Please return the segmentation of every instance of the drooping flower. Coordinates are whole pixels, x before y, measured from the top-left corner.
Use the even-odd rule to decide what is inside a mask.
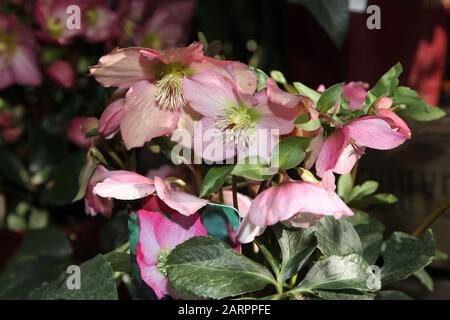
[[[203,115],[200,124],[194,131],[194,151],[205,159],[212,161],[219,161],[232,158],[237,155],[241,159],[250,156],[259,156],[267,158],[276,142],[273,130],[278,135],[290,133],[293,128],[293,116],[287,121],[287,112],[282,116],[276,115],[269,104],[266,89],[254,95],[242,92],[239,85],[216,72],[206,72],[195,76],[184,78],[184,95],[188,103],[194,110]],[[294,107],[288,105],[289,109]]]
[[[87,214],[91,216],[96,216],[98,213],[106,217],[111,217],[113,206],[113,200],[110,198],[106,198],[100,197],[93,192],[93,190],[96,184],[104,180],[106,175],[108,171],[105,167],[101,165],[97,165],[96,169],[93,174],[89,180],[85,196],[85,209]]]
[[[67,22],[72,22],[73,16],[72,18],[73,13],[68,12],[68,8],[80,8],[80,15],[83,11],[85,2],[82,0],[37,0],[35,6],[35,18],[40,28],[37,34],[41,38],[48,41],[53,41],[63,45],[70,43],[74,37],[79,36],[84,33],[84,24],[80,21],[80,26],[67,27]]]
[[[28,85],[37,86],[41,84],[41,76],[34,53],[36,44],[33,35],[30,30],[23,26],[15,16],[10,15],[6,16],[0,15],[0,89],[5,88],[15,83],[22,85]]]
[[[60,60],[56,60],[48,66],[46,67],[45,71],[48,77],[56,82],[63,87],[67,89],[73,86],[75,81],[75,72],[72,66],[68,62]]]
[[[180,119],[198,117],[196,113],[189,107],[183,94],[183,78],[204,72],[211,69],[220,70],[231,77],[231,73],[237,74],[242,84],[256,88],[256,77],[245,65],[235,62],[216,62],[210,58],[204,57],[202,45],[198,43],[192,43],[189,47],[181,48],[171,48],[161,52],[152,49],[136,48],[130,48],[117,50],[101,58],[99,64],[91,68],[91,74],[95,76],[98,81],[107,87],[114,86],[121,88],[129,88],[125,98],[125,114],[121,120],[120,129],[125,144],[128,149],[141,146],[146,142],[156,137],[170,134],[177,125]]]
[[[104,181],[97,184],[94,188],[94,193],[102,197],[113,198],[120,200],[132,200],[141,199],[151,195],[156,192],[158,198],[162,200],[166,205],[184,215],[192,215],[209,202],[186,192],[178,190],[175,182],[169,179],[165,180],[159,177],[150,178],[128,171],[119,170],[117,171],[111,171],[107,173]]]
[[[125,114],[125,98],[119,97],[112,101],[105,109],[100,118],[97,131],[99,135],[106,139],[112,138],[120,129],[120,124]]]
[[[333,191],[335,188],[335,179],[333,173],[342,174],[346,174],[350,173],[354,165],[365,152],[365,147],[381,150],[386,150],[395,148],[404,143],[406,139],[404,135],[391,127],[388,122],[381,117],[375,116],[365,116],[350,122],[337,129],[328,137],[323,146],[316,162],[316,167],[317,175],[322,178],[322,184]]]
[[[80,116],[81,117],[76,117],[72,118],[69,124],[67,131],[68,139],[79,147],[83,149],[88,149],[92,144],[94,138],[85,136],[88,130],[93,125],[95,126],[98,120],[96,118]]]
[[[396,129],[402,134],[403,134],[406,139],[411,139],[411,132],[406,122],[401,118],[393,111],[391,109],[393,102],[392,98],[386,97],[380,97],[375,103],[375,113],[379,116],[384,118],[391,126],[391,127]]]
[[[158,298],[160,299],[167,295],[172,293],[167,278],[167,271],[166,266],[167,258],[171,250],[181,243],[195,236],[207,236],[206,230],[202,224],[198,212],[187,217],[177,213],[173,213],[164,217],[163,213],[140,210],[138,213],[138,217],[140,229],[139,236],[139,242],[136,248],[137,256],[137,261],[142,279],[146,284],[152,288]]]
[[[334,191],[327,190],[321,184],[307,181],[288,181],[276,186],[270,187],[259,194],[253,201],[249,209],[248,215],[244,219],[238,231],[238,240],[243,243],[247,243],[253,241],[254,237],[263,233],[266,227],[281,222],[296,227],[306,228],[314,224],[317,220],[326,215],[339,219],[345,216],[352,216],[353,213]]]

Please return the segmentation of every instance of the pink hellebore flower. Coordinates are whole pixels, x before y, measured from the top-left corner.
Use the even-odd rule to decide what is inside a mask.
[[[381,97],[376,101],[375,106],[375,111],[378,116],[382,117],[394,128],[398,129],[398,133],[399,132],[404,135],[405,139],[411,139],[411,132],[408,126],[405,121],[401,118],[393,111],[391,109],[393,103],[392,98],[386,97]]]
[[[193,237],[200,236],[207,236],[207,232],[202,224],[198,212],[187,217],[179,214],[172,214],[164,218],[162,213],[143,210],[138,212],[138,218],[140,227],[139,238],[139,242],[136,248],[137,254],[137,261],[140,271],[141,277],[145,283],[151,287],[159,300],[172,292],[168,282],[166,266],[167,258],[171,250],[181,243]],[[176,292],[171,294],[176,296]]]
[[[187,216],[193,214],[206,205],[208,201],[197,197],[188,193],[178,190],[171,184],[170,180],[164,180],[159,177],[150,178],[131,172],[119,170],[117,171],[110,171],[106,176],[104,181],[97,184],[94,188],[94,193],[102,197],[107,197],[122,200],[132,200],[141,199],[151,195],[156,192],[158,198],[162,200],[166,205],[182,214]]]
[[[367,83],[361,82],[350,82],[346,84],[345,84],[343,88],[343,94],[346,99],[350,102],[348,109],[353,111],[354,110],[360,110],[364,104],[367,92],[367,90],[369,86]]]
[[[86,132],[87,128],[97,123],[97,119],[93,117],[85,117],[81,116],[79,117],[75,117],[70,121],[67,132],[70,141],[75,144],[79,147],[83,149],[88,149],[92,144],[94,138],[86,137]]]
[[[120,124],[120,130],[125,144],[128,149],[143,146],[145,142],[149,141],[154,138],[172,133],[181,118],[191,118],[196,116],[195,112],[190,109],[183,94],[183,78],[204,72],[210,69],[222,69],[221,62],[215,63],[214,59],[204,57],[201,43],[193,43],[189,47],[179,48],[171,48],[161,52],[155,50],[135,47],[117,50],[101,58],[98,65],[91,67],[91,74],[106,87],[114,86],[129,89],[125,98],[124,115]],[[226,65],[230,68],[222,72],[235,72],[245,85],[256,88],[256,75],[242,64],[230,62]]]
[[[352,121],[337,129],[325,142],[316,161],[316,167],[317,175],[322,178],[322,184],[333,191],[335,188],[335,179],[333,173],[342,174],[346,174],[350,173],[357,160],[365,153],[365,147],[381,150],[386,150],[395,148],[404,143],[406,139],[404,135],[391,127],[384,118],[376,116],[366,116]]]
[[[125,98],[118,98],[109,104],[102,114],[99,120],[99,124],[97,130],[98,134],[106,139],[112,138],[120,129],[120,124],[125,114]]]
[[[67,28],[67,22],[72,22],[73,16],[71,12],[67,12],[68,8],[72,6],[79,6],[81,15],[83,13],[85,1],[81,0],[37,0],[35,6],[35,17],[40,29],[37,35],[41,38],[48,41],[55,41],[62,45],[65,45],[71,42],[72,38],[81,35],[84,31],[83,25],[84,27],[83,21],[80,21],[80,28]]]
[[[166,48],[175,46],[179,44],[187,33],[186,30],[195,14],[196,0],[189,0],[187,1],[173,1],[160,5],[153,14],[144,24],[142,28],[137,32],[135,42],[140,45],[160,50]]]
[[[312,225],[324,215],[334,216],[337,220],[345,216],[352,216],[353,213],[335,192],[325,189],[321,184],[304,181],[288,181],[276,186],[270,187],[258,195],[253,201],[250,207],[247,215],[244,219],[238,231],[238,240],[243,243],[247,243],[253,241],[255,237],[263,233],[266,227],[281,222],[295,227],[306,228]]]
[[[108,171],[104,166],[98,165],[94,173],[90,179],[87,188],[85,196],[85,205],[86,213],[91,216],[96,216],[98,213],[106,217],[111,217],[113,206],[113,200],[109,198],[104,198],[100,197],[93,192],[95,185],[99,182],[103,181]]]
[[[196,128],[194,134],[194,150],[206,160],[219,161],[232,158],[236,155],[242,159],[248,156],[260,156],[267,159],[276,143],[273,130],[278,135],[287,134],[293,130],[293,117],[288,117],[286,112],[281,116],[276,115],[269,102],[266,89],[254,95],[243,92],[235,82],[215,72],[206,72],[195,76],[184,78],[184,96],[191,107],[197,112],[204,116],[201,121],[201,125]],[[285,106],[280,106],[280,111]]]
[[[0,15],[0,89],[5,88],[15,83],[22,85],[30,85],[37,86],[41,84],[41,76],[34,53],[36,45],[31,31],[22,25],[16,17],[11,15],[5,16]]]
[[[93,43],[108,40],[116,36],[118,32],[118,28],[117,24],[118,16],[109,6],[107,0],[89,0],[86,4],[83,10],[84,17],[83,22],[85,25],[84,32],[84,36],[89,42]]]
[[[53,80],[63,87],[67,89],[74,85],[75,77],[75,72],[72,66],[67,62],[61,60],[57,60],[52,63],[48,66],[47,66],[45,70],[47,75]]]

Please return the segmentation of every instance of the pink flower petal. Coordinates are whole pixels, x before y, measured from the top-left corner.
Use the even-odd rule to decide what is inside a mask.
[[[178,112],[173,112],[160,109],[155,104],[155,86],[147,81],[140,81],[131,87],[126,96],[125,111],[125,115],[122,120],[120,126],[122,137],[126,147],[129,149],[136,147],[141,147],[147,142],[156,137],[170,134],[174,129],[178,121],[179,116]]]
[[[398,133],[399,131],[405,138],[406,139],[410,139],[411,137],[411,131],[408,126],[407,123],[394,112],[389,109],[381,108],[376,111],[377,115],[383,117],[390,124],[392,128],[398,129]]]
[[[359,160],[364,149],[359,150],[355,150],[354,146],[350,144],[345,147],[338,160],[333,170],[335,173],[342,174],[347,174],[351,172],[354,166],[358,160]]]
[[[152,194],[155,190],[154,181],[141,175],[131,172],[119,170],[117,171],[110,171],[105,175],[106,179],[102,182],[96,185],[93,190],[94,193],[102,197],[119,199],[120,200],[134,200],[142,198]]]
[[[350,104],[348,108],[350,110],[357,110],[361,109],[364,103],[366,96],[367,92],[368,84],[363,82],[350,82],[346,84],[345,84],[343,88],[343,94],[347,100],[349,100]]]
[[[157,56],[152,51],[137,47],[129,47],[131,48],[119,49],[114,51],[109,54],[104,56],[99,60],[99,64],[90,68],[90,73],[101,83],[106,87],[113,86],[123,88],[127,88],[139,81],[153,78],[148,66],[149,66],[149,60],[142,57],[142,51],[146,52],[148,55]]]
[[[11,70],[17,83],[23,85],[32,85],[36,86],[40,85],[42,81],[41,74],[38,68],[36,60],[34,54],[30,48],[23,46],[18,46],[15,52],[11,61]]]
[[[386,121],[379,117],[373,116],[367,116],[355,120],[345,125],[349,132],[350,137],[359,145],[375,149],[384,150],[392,149],[397,147],[405,142],[405,137],[399,132],[392,130],[391,126]]]
[[[168,279],[164,275],[160,273],[156,266],[152,265],[147,265],[141,261],[141,256],[143,255],[138,253],[137,260],[140,270],[141,278],[148,286],[152,288],[158,299],[162,299],[164,297],[169,294],[169,286]]]
[[[245,218],[247,216],[250,206],[253,200],[249,197],[240,193],[237,193],[238,207],[239,214],[241,218]],[[231,190],[224,190],[223,192],[223,196],[224,204],[231,206],[233,206],[233,194]]]
[[[267,90],[268,101],[272,108],[272,112],[278,116],[282,117],[288,120],[294,120],[298,116],[300,111],[299,106],[302,98],[298,95],[292,94],[281,90],[273,79],[269,78],[266,82]]]
[[[329,170],[333,170],[341,155],[348,144],[349,140],[348,132],[346,128],[338,129],[332,134],[328,138],[323,145],[317,160],[316,163],[316,169],[318,177],[323,177],[324,173]]]
[[[183,83],[183,91],[185,99],[194,110],[205,116],[212,117],[216,116],[223,108],[231,103],[237,103],[237,98],[232,83],[224,77],[217,73],[211,72],[204,72],[192,77],[185,77]]]
[[[246,216],[240,224],[237,233],[237,240],[241,243],[249,243],[253,241],[258,236],[265,232],[266,227],[260,227],[251,222],[249,216]]]
[[[100,135],[106,138],[111,138],[120,128],[120,124],[125,114],[125,98],[120,98],[109,104],[102,114],[100,118],[97,130]]]
[[[174,209],[180,213],[187,216],[191,215],[195,213],[201,208],[205,206],[208,202],[207,200],[201,199],[195,196],[185,192],[173,190],[168,185],[164,180],[158,177],[155,177],[155,186],[158,197],[166,203],[170,207]]]

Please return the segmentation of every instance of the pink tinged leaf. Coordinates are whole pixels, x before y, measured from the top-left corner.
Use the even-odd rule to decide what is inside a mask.
[[[405,121],[394,112],[389,109],[381,108],[376,111],[377,115],[382,117],[389,123],[391,127],[398,130],[405,138],[406,139],[410,139],[411,137],[411,131],[409,127]]]
[[[350,136],[358,145],[380,150],[386,150],[395,148],[404,143],[406,139],[403,134],[392,129],[390,125],[386,121],[379,117],[375,116],[367,116],[355,120],[345,125],[348,130]]]
[[[131,47],[130,48],[120,49],[114,51],[109,54],[104,56],[99,60],[99,64],[90,68],[90,72],[96,79],[100,83],[107,87],[113,86],[123,88],[127,88],[131,86],[135,83],[147,79],[153,79],[152,75],[148,69],[149,63],[148,59],[143,58],[142,52],[145,52],[149,55],[156,56],[156,54],[143,48]]]
[[[316,169],[318,177],[323,177],[325,172],[334,169],[341,155],[349,142],[348,130],[344,127],[337,130],[332,134],[328,138],[323,145],[321,149],[320,153],[316,162]]]
[[[155,188],[153,180],[135,173],[126,171],[119,170],[117,171],[111,171],[105,174],[105,180],[94,187],[94,193],[102,197],[119,199],[120,200],[136,200],[150,195],[155,192]]]
[[[125,110],[125,114],[120,124],[120,128],[123,140],[127,149],[131,149],[137,147],[141,147],[147,142],[156,137],[167,135],[173,131],[179,119],[179,113],[164,110],[157,107],[155,100],[155,86],[147,81],[140,81],[132,86],[126,95]]]
[[[177,211],[183,215],[188,216],[193,214],[206,205],[208,202],[207,200],[201,199],[195,196],[185,192],[174,190],[162,179],[156,176],[154,181],[157,194],[160,199],[165,202],[168,206]]]
[[[183,81],[183,89],[184,97],[191,107],[192,109],[201,114],[208,117],[215,117],[225,107],[231,103],[237,103],[237,98],[232,83],[224,77],[217,73],[213,72],[204,72],[192,77],[185,77]]]
[[[32,85],[37,86],[41,84],[42,80],[40,71],[39,71],[35,57],[31,49],[27,47],[23,46],[18,46],[12,58],[10,67],[16,83],[23,85]]]
[[[120,124],[125,114],[125,98],[120,98],[122,99],[118,99],[110,104],[108,106],[104,111],[100,118],[97,130],[100,135],[108,139],[113,137],[116,132],[120,129]]]

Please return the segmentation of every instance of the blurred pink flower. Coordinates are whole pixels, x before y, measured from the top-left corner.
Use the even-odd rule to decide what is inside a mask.
[[[118,14],[116,13],[110,8],[107,0],[87,0],[83,10],[83,23],[85,24],[83,36],[91,43],[105,41],[117,37],[118,33],[118,27],[117,23],[118,19]]]
[[[57,82],[58,84],[67,89],[73,86],[75,81],[75,72],[73,68],[70,63],[61,60],[57,60],[52,63],[46,67],[45,71],[48,77]]]
[[[277,115],[269,104],[266,89],[254,95],[242,92],[237,83],[215,72],[205,72],[191,77],[186,77],[183,84],[185,97],[190,106],[197,112],[204,116],[201,120],[201,125],[197,127],[194,135],[194,139],[202,139],[202,143],[194,142],[194,149],[197,154],[210,161],[219,161],[232,158],[236,155],[242,158],[249,156],[260,156],[264,158],[268,157],[277,141],[272,136],[271,130],[277,130],[279,134],[286,134],[292,131],[295,115],[288,112],[282,112],[283,108],[289,110],[294,108],[289,104],[285,105],[277,105]],[[282,113],[283,117],[278,115]]]
[[[15,83],[22,85],[30,85],[37,86],[41,84],[41,76],[34,53],[36,44],[33,35],[30,30],[23,26],[17,18],[11,15],[5,16],[0,15],[0,89],[5,88]]]
[[[188,76],[201,73],[210,69],[219,70],[231,77],[231,73],[235,73],[243,85],[256,88],[256,76],[246,67],[242,64],[234,62],[217,62],[213,59],[205,57],[203,53],[202,45],[198,43],[192,43],[189,47],[173,48],[160,52],[152,49],[138,48],[119,49],[101,58],[98,65],[91,67],[91,74],[106,87],[112,86],[129,89],[125,98],[124,115],[120,123],[120,129],[124,143],[128,149],[143,146],[145,142],[157,137],[170,134],[179,123],[190,122],[184,118],[199,117],[188,105],[183,94],[183,79]]]
[[[82,15],[86,1],[82,0],[37,0],[35,6],[35,18],[40,28],[37,35],[44,40],[57,42],[62,45],[65,45],[71,42],[73,37],[80,36],[84,31],[83,19],[81,19],[80,28],[68,28],[67,23],[71,17],[71,13],[68,13],[67,10],[71,5],[80,7],[80,13]]]
[[[96,184],[104,180],[105,176],[108,171],[105,167],[101,165],[97,165],[95,172],[89,180],[85,196],[85,209],[87,214],[91,216],[96,216],[98,213],[106,217],[111,217],[113,206],[113,200],[110,198],[106,198],[100,197],[93,192],[93,190]]]
[[[75,144],[79,147],[83,149],[88,149],[92,143],[94,138],[86,137],[87,128],[99,121],[95,118],[91,117],[85,117],[81,116],[79,117],[75,117],[70,121],[67,132],[70,141]]]
[[[189,215],[193,214],[206,205],[208,201],[197,197],[188,193],[179,190],[171,184],[171,181],[156,177],[152,179],[132,172],[119,170],[108,172],[104,181],[97,184],[94,189],[94,193],[102,197],[108,197],[123,200],[132,200],[141,199],[151,195],[156,192],[158,198],[162,200],[166,205],[184,215]]]
[[[161,212],[154,212],[143,210],[138,211],[138,219],[140,228],[139,237],[139,242],[136,247],[137,257],[137,262],[139,267],[142,280],[151,287],[159,299],[173,292],[169,286],[167,278],[166,262],[170,251],[183,242],[193,237],[200,236],[207,236],[207,232],[202,224],[198,212],[187,217],[176,213],[172,213],[165,218]]]
[[[242,222],[238,231],[238,240],[243,243],[247,243],[253,241],[255,237],[263,233],[266,227],[281,222],[296,227],[307,228],[314,224],[317,220],[326,215],[332,216],[338,219],[345,216],[352,216],[353,212],[348,207],[339,197],[335,192],[326,189],[321,185],[316,183],[303,181],[288,181],[276,186],[272,186],[261,193],[254,199],[250,207],[247,215]]]
[[[361,118],[354,120],[337,129],[328,137],[323,146],[316,162],[316,167],[317,175],[322,178],[322,184],[333,191],[335,188],[335,180],[333,172],[340,174],[346,174],[350,173],[357,160],[365,153],[365,147],[381,150],[386,150],[395,148],[404,143],[406,139],[404,135],[392,128],[384,118],[377,116],[366,116]]]

